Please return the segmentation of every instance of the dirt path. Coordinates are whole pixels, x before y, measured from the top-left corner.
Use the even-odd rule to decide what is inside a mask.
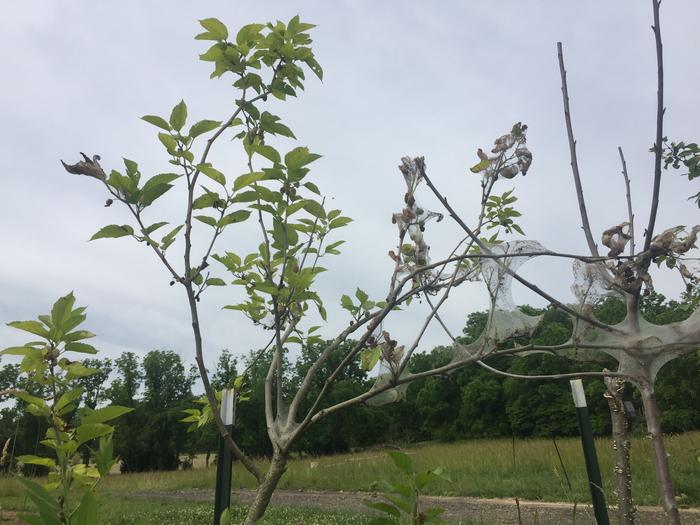
[[[25,522],[20,521],[15,511],[0,510],[0,525],[21,525]]]
[[[441,497],[427,496],[422,499],[429,506],[438,506],[446,509],[444,516],[447,520],[453,521],[470,519],[482,521],[486,524],[503,525],[518,524],[518,508],[514,500],[465,497]],[[317,507],[329,510],[345,510],[357,512],[367,512],[366,507],[362,504],[363,500],[372,497],[367,493],[277,490],[274,495],[271,505],[282,506],[294,506]],[[558,525],[595,525],[591,505],[577,505],[574,518],[574,505],[567,503],[556,503],[525,501],[519,501],[521,524]],[[179,491],[130,493],[129,496],[149,498],[178,499],[201,501],[213,501],[213,491],[192,489]],[[639,507],[638,520],[639,525],[661,525],[666,523],[662,509],[656,507]],[[681,510],[683,523],[689,525],[700,525],[700,508]],[[253,492],[249,490],[234,491],[232,498],[234,502],[248,503],[252,500]],[[614,516],[611,511],[611,522],[615,522]]]

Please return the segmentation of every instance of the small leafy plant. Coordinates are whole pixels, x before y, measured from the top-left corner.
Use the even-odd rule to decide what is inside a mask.
[[[76,385],[76,379],[99,373],[99,369],[87,367],[84,363],[73,358],[73,354],[96,354],[98,350],[83,341],[95,336],[90,331],[77,329],[85,320],[85,307],[74,308],[75,299],[72,292],[56,301],[49,315],[40,315],[37,320],[10,322],[10,326],[37,336],[42,340],[28,342],[22,346],[6,348],[0,354],[22,356],[20,371],[27,374],[28,386],[26,390],[14,389],[3,392],[12,395],[25,403],[27,412],[46,421],[48,427],[42,444],[54,451],[54,458],[35,455],[25,455],[18,458],[21,463],[49,468],[48,481],[44,486],[20,476],[19,481],[26,487],[27,495],[35,505],[38,513],[19,516],[26,522],[33,525],[89,525],[97,522],[98,506],[94,494],[101,477],[107,474],[116,461],[113,457],[113,426],[106,423],[132,410],[113,404],[98,409],[78,408],[84,389]],[[93,465],[86,465],[72,461],[79,447],[99,438],[97,450],[90,450]]]
[[[434,523],[444,523],[440,516],[445,510],[437,507],[423,508],[420,504],[420,496],[427,486],[439,480],[451,482],[449,475],[441,468],[417,472],[411,458],[404,453],[397,451],[389,451],[388,453],[395,465],[404,475],[404,481],[395,484],[382,480],[376,484],[384,493],[380,495],[385,501],[364,500],[364,504],[368,507],[384,513],[372,519],[369,525],[420,525]]]

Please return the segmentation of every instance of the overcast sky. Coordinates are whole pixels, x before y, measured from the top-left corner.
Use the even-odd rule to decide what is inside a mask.
[[[184,290],[169,286],[169,278],[150,250],[127,239],[86,242],[104,224],[128,222],[119,205],[104,209],[105,191],[96,181],[64,173],[58,159],[74,162],[80,151],[101,155],[105,169],[121,168],[121,156],[137,160],[146,175],[170,170],[153,128],[138,118],[145,114],[168,115],[172,106],[184,97],[192,119],[226,119],[235,96],[228,77],[209,81],[210,65],[197,59],[207,44],[194,40],[200,18],[217,17],[234,29],[244,24],[300,16],[318,26],[312,33],[316,55],[326,72],[322,83],[311,76],[300,98],[271,106],[295,132],[300,142],[324,157],[313,165],[312,178],[334,205],[356,220],[340,237],[348,240],[342,256],[324,264],[330,270],[319,284],[331,316],[323,334],[331,336],[348,321],[338,308],[339,296],[360,286],[378,300],[386,291],[392,264],[386,253],[396,245],[396,231],[389,218],[402,207],[403,183],[397,167],[403,155],[425,155],[430,176],[470,223],[479,205],[479,177],[468,172],[478,147],[487,147],[516,121],[527,122],[534,161],[527,177],[499,183],[498,193],[515,187],[525,233],[553,250],[586,253],[569,165],[555,43],[563,40],[581,172],[595,235],[627,218],[617,147],[622,145],[627,156],[636,211],[640,224],[646,224],[654,162],[648,151],[654,136],[656,82],[650,1],[631,0],[458,2],[356,1],[148,1],[28,0],[5,3],[0,23],[1,96],[0,319],[3,323],[47,312],[55,299],[73,289],[80,304],[89,305],[87,327],[97,334],[96,345],[110,357],[128,349],[142,354],[152,349],[172,349],[193,362],[193,345]],[[664,1],[662,19],[665,49],[667,98],[666,134],[672,139],[698,140],[700,68],[698,64],[700,3],[695,0]],[[201,302],[205,349],[210,363],[222,347],[240,354],[258,346],[267,337],[240,315],[219,308],[233,301],[232,289],[216,290]],[[698,222],[698,209],[685,198],[699,189],[670,171],[664,175],[657,229]],[[526,264],[521,272],[558,297],[570,299],[571,263],[560,260]],[[469,312],[487,306],[482,284],[456,293],[444,316],[458,334]],[[460,233],[447,219],[426,232],[434,260],[445,253]],[[386,327],[405,344],[426,309],[418,304],[412,311],[388,321]],[[245,170],[239,153],[225,140],[213,157],[230,180]],[[173,190],[149,216],[154,219],[182,217],[183,195]],[[221,250],[251,245],[251,230],[232,228],[220,245]],[[679,291],[676,275],[658,276],[656,285],[672,297]],[[0,348],[26,340],[21,334],[2,325]],[[422,350],[448,341],[436,328],[427,333]],[[538,299],[516,289],[516,301],[543,304]],[[424,189],[421,201],[430,209],[440,208]]]

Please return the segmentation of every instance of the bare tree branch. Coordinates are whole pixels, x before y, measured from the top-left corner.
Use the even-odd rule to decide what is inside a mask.
[[[593,237],[589,221],[580,177],[576,149],[576,142],[573,133],[570,111],[568,88],[566,78],[566,73],[563,56],[562,43],[557,43],[559,65],[562,84],[562,93],[565,117],[571,160],[571,164],[582,223],[582,227],[589,247],[590,253],[596,257],[598,254],[598,249]]]
[[[628,212],[629,231],[630,239],[630,245],[629,256],[634,257],[636,248],[635,247],[634,215],[631,196],[630,181],[628,174],[627,167],[622,148],[618,146],[618,150],[622,166],[622,173],[624,178],[626,190],[626,197]]]
[[[524,379],[547,380],[568,379],[586,377],[618,377],[628,379],[626,375],[614,372],[581,372],[554,374],[535,375],[517,374],[501,370],[491,366],[480,360],[476,363],[483,368],[499,375],[517,379]]]
[[[661,172],[663,132],[663,122],[665,110],[664,105],[664,83],[663,60],[663,49],[661,35],[659,6],[660,8],[660,0],[652,0],[653,8],[654,25],[652,27],[655,38],[657,65],[657,105],[656,134],[654,146],[654,178],[652,199],[648,225],[645,234],[645,239],[643,251],[647,251],[650,246],[653,235],[658,208],[661,176]]]

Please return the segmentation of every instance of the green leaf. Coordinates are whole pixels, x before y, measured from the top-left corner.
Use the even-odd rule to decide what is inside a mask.
[[[324,219],[326,217],[326,213],[322,205],[316,201],[310,200],[306,200],[303,207],[307,212],[316,217],[320,219]]]
[[[119,417],[134,410],[133,408],[116,405],[111,405],[95,410],[94,410],[82,418],[82,424],[91,424],[104,423]]]
[[[341,304],[342,308],[351,312],[355,310],[356,308],[353,303],[352,299],[348,296],[348,295],[344,294],[341,297]]]
[[[143,120],[159,128],[169,131],[171,130],[171,127],[167,121],[161,117],[154,115],[146,115],[140,118]]]
[[[35,405],[40,408],[48,410],[48,406],[45,400],[36,396],[34,396],[22,390],[18,390],[14,389],[6,392],[16,397],[29,404]]]
[[[289,170],[297,169],[306,165],[322,157],[320,155],[311,153],[307,147],[298,147],[285,154],[285,164]]]
[[[176,139],[172,136],[166,133],[158,133],[158,137],[160,141],[165,147],[168,152],[172,154],[176,153],[177,147],[177,143]]]
[[[183,99],[173,108],[170,117],[169,122],[173,129],[179,132],[185,124],[187,117],[187,107]]]
[[[91,450],[96,467],[101,476],[108,474],[112,467],[116,464],[116,460],[113,459],[113,443],[112,434],[107,434],[100,437],[98,450]]]
[[[221,185],[226,185],[226,179],[224,175],[220,172],[207,163],[197,165],[197,169],[205,175]]]
[[[251,212],[250,210],[238,210],[234,212],[223,217],[218,223],[219,227],[228,226],[226,225],[242,222],[246,220],[250,216]]]
[[[271,161],[275,163],[280,163],[281,159],[279,152],[271,146],[267,145],[257,144],[252,147],[252,150],[257,153]]]
[[[345,242],[344,240],[340,240],[330,244],[325,248],[325,253],[335,254],[336,255],[340,254],[340,251],[336,249]]]
[[[83,495],[80,503],[70,516],[70,525],[92,525],[98,522],[99,518],[98,516],[100,507],[97,500],[93,494],[92,490],[87,490]]]
[[[71,315],[73,306],[75,303],[75,296],[71,293],[58,299],[54,304],[51,311],[51,325],[60,331],[62,331],[64,323],[69,320]]]
[[[88,377],[95,374],[99,372],[99,369],[85,366],[82,362],[73,362],[61,367],[67,371],[66,379],[72,379],[82,377]]]
[[[222,123],[220,121],[208,120],[201,120],[191,126],[189,133],[190,138],[195,138],[203,134],[211,131],[220,127]]]
[[[320,196],[320,191],[317,185],[311,182],[307,182],[302,185],[314,193],[315,193]]]
[[[60,397],[55,406],[55,410],[59,410],[71,403],[77,399],[81,396],[83,392],[83,388],[75,388],[63,393]]]
[[[90,354],[97,354],[97,350],[91,345],[83,343],[77,342],[72,342],[66,344],[64,348],[68,351],[83,353]]]
[[[215,18],[209,18],[205,19],[199,20],[200,25],[208,31],[199,35],[195,38],[202,40],[226,40],[228,37],[228,29],[222,22]]]
[[[112,224],[102,228],[95,234],[90,238],[91,241],[103,238],[117,238],[126,236],[133,235],[133,228],[128,225],[116,225]]]
[[[25,455],[21,456],[17,456],[17,460],[21,462],[21,463],[39,465],[51,468],[55,468],[55,464],[54,460],[49,458],[45,458],[33,455]]]
[[[141,191],[145,193],[151,191],[155,188],[159,186],[166,185],[174,181],[182,175],[171,173],[162,173],[150,178],[143,186]]]
[[[333,219],[329,224],[329,229],[334,229],[342,227],[348,224],[354,220],[348,217],[341,217],[343,216]]]
[[[26,321],[16,321],[7,323],[8,326],[31,333],[39,336],[45,338],[49,338],[49,333],[46,329],[43,324],[37,321],[30,320]]]
[[[213,217],[202,215],[197,215],[199,216],[194,216],[195,219],[201,222],[210,226],[215,227],[217,226],[217,220]]]
[[[226,284],[224,280],[220,278],[217,278],[213,277],[215,278],[210,278],[206,280],[206,284],[210,286],[225,286]]]
[[[474,173],[478,173],[483,171],[489,167],[490,163],[491,162],[487,159],[483,159],[485,160],[482,160],[478,163],[470,168],[470,170]]]
[[[220,516],[219,525],[231,525],[231,521],[230,509],[226,508],[221,514]]]
[[[401,516],[401,512],[396,506],[383,502],[373,502],[368,500],[364,500],[363,504],[368,507],[391,515],[398,518]]]
[[[234,184],[233,190],[237,191],[254,183],[261,180],[265,179],[266,175],[264,172],[254,172],[250,173],[247,173],[240,176],[235,179]]]
[[[307,65],[314,73],[319,79],[319,80],[323,80],[323,72],[322,68],[318,63],[313,57],[308,57],[305,61]]]
[[[40,513],[42,519],[37,522],[42,525],[62,525],[57,516],[59,509],[59,505],[52,495],[45,489],[37,483],[21,476],[17,476],[15,479],[26,487],[28,496],[37,507]],[[25,516],[21,518],[27,521]],[[36,518],[36,516],[31,517]]]
[[[168,222],[158,222],[149,226],[143,230],[144,235],[149,235],[158,229],[168,224]]]
[[[242,46],[248,43],[256,41],[259,37],[259,33],[265,26],[262,24],[249,24],[242,27],[237,34],[236,38],[236,42],[238,46]]]
[[[193,202],[193,209],[197,210],[202,209],[209,207],[213,207],[216,202],[221,201],[220,196],[216,193],[205,189],[206,193],[196,198]]]
[[[178,225],[162,238],[161,243],[161,249],[166,250],[174,241],[179,231],[182,229],[183,225]]]
[[[0,350],[0,355],[10,355],[23,356],[30,352],[36,350],[31,347],[27,346],[23,346],[21,347],[9,347],[1,351]]]
[[[70,343],[84,339],[96,337],[94,336],[96,335],[86,330],[78,330],[65,335],[63,339],[65,342]]]
[[[441,467],[439,467],[435,469],[431,471],[430,470],[431,474],[443,480],[451,483],[452,481],[451,477],[448,472],[447,472]]]
[[[409,475],[413,474],[413,465],[412,461],[410,457],[404,453],[397,451],[388,451],[387,453],[391,458],[396,466],[405,473]]]
[[[93,439],[113,432],[114,427],[101,423],[97,423],[93,424],[81,424],[76,431],[76,439],[79,445],[80,445]]]
[[[381,353],[381,349],[379,345],[374,347],[362,350],[361,355],[361,367],[363,370],[370,371],[375,367],[379,360]]]
[[[279,122],[280,118],[266,111],[261,114],[260,125],[263,130],[276,135],[280,135],[291,138],[296,138],[291,130],[285,125]]]

